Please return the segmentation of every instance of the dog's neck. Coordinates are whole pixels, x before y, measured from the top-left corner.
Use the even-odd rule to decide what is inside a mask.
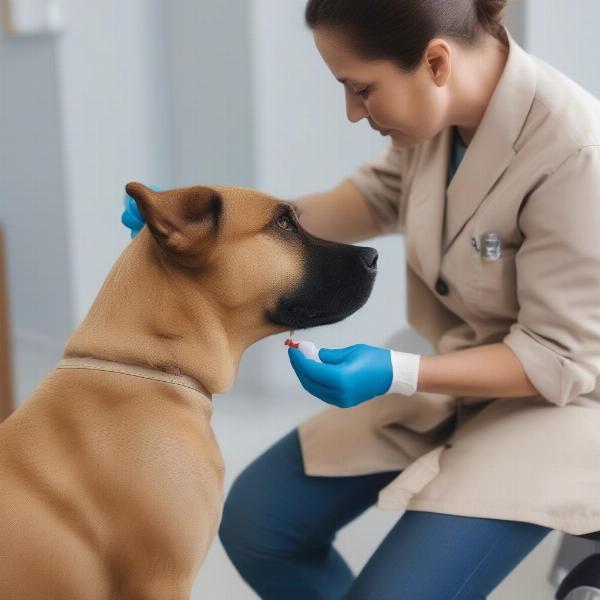
[[[251,344],[271,333],[266,325],[255,322],[258,315],[224,313],[208,295],[199,294],[198,286],[192,286],[183,274],[171,269],[159,259],[150,234],[145,227],[140,234],[127,248],[113,266],[85,319],[67,342],[63,357],[91,357],[147,367],[173,374],[190,376],[200,382],[212,394],[224,394],[234,383],[242,353]]]

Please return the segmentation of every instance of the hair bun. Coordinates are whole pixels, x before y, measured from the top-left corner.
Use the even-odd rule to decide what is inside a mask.
[[[475,4],[477,20],[482,29],[488,32],[508,46],[508,39],[503,25],[504,13],[508,0],[475,0]]]
[[[414,0],[308,0],[305,9],[305,22],[312,31],[321,28],[334,30],[353,52],[365,60],[391,60],[406,72],[414,72],[419,66],[430,41],[436,37],[445,36],[466,40],[477,46],[480,41],[487,42],[490,35],[506,47],[510,47],[510,39],[502,17],[509,0]]]
[[[508,0],[475,0],[478,20],[483,25],[491,25],[495,24],[497,25],[502,23]]]

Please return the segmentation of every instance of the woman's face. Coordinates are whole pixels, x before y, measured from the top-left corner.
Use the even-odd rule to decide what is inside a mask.
[[[432,138],[445,127],[449,106],[449,96],[446,84],[450,74],[449,46],[444,40],[432,40],[420,64],[413,72],[407,73],[390,60],[366,60],[355,54],[342,34],[331,29],[317,28],[313,31],[316,47],[333,75],[344,84],[347,116],[352,123],[366,118],[372,128],[392,137],[394,145],[404,147],[416,145]]]

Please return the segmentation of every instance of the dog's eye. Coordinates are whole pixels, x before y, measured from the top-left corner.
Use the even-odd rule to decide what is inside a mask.
[[[281,228],[287,230],[292,231],[296,229],[295,223],[292,220],[288,215],[284,214],[279,216],[276,220],[277,225]]]

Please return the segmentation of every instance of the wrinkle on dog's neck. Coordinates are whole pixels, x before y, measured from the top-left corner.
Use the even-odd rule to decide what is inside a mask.
[[[211,394],[224,394],[234,383],[242,353],[252,341],[241,333],[237,336],[226,329],[226,320],[217,311],[208,298],[186,290],[160,261],[153,260],[152,238],[147,230],[143,230],[123,253],[111,270],[85,319],[66,343],[64,357],[90,357],[149,367],[173,374],[190,376],[202,383]]]

